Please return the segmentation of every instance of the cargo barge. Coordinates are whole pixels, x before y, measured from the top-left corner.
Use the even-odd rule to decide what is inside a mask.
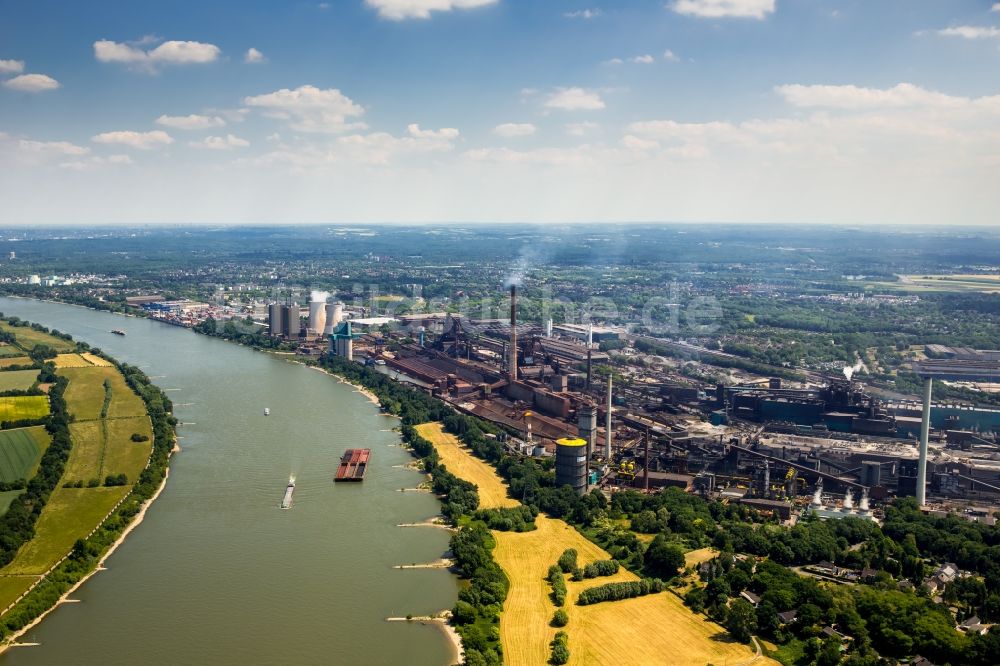
[[[342,457],[335,478],[335,482],[359,482],[363,480],[365,475],[368,462],[370,457],[371,449],[348,449]]]
[[[290,478],[281,503],[281,509],[290,509],[292,503],[292,499],[295,488],[295,481],[294,476],[290,477]]]

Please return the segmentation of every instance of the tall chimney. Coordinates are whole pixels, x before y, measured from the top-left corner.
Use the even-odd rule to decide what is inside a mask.
[[[612,377],[610,371],[608,375],[607,392],[606,417],[605,455],[605,459],[610,461],[612,457]]]
[[[644,444],[644,458],[643,487],[645,492],[648,492],[649,488],[649,479],[648,475],[649,471],[649,439],[650,439],[648,426],[645,431]]]
[[[511,284],[511,298],[510,317],[511,335],[509,369],[509,375],[511,382],[517,381],[518,377],[517,358],[518,360],[517,339],[516,327],[517,315],[516,285]]]
[[[585,387],[588,392],[591,386],[592,366],[592,350],[588,348],[587,354],[586,371],[586,382]]]

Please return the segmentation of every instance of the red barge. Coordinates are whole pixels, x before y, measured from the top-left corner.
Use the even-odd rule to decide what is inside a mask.
[[[371,452],[371,449],[348,449],[342,457],[335,478],[335,482],[359,482],[363,480]]]

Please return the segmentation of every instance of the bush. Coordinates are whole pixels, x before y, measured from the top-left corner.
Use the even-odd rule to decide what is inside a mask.
[[[563,631],[558,631],[550,643],[551,651],[550,663],[558,665],[565,664],[569,661],[570,654],[568,647],[568,635]]]
[[[555,612],[551,621],[550,624],[555,627],[564,627],[568,622],[568,615],[564,609],[560,608],[555,611]]]
[[[582,570],[578,570],[578,580],[607,576],[613,575],[618,572],[620,566],[617,560],[612,559],[608,560],[602,560],[593,562],[585,566]]]
[[[123,473],[115,475],[109,475],[105,478],[104,485],[105,487],[122,486],[127,485],[128,481],[127,476]]]
[[[553,602],[556,606],[564,606],[567,592],[564,576],[557,565],[553,565],[549,568],[548,579],[552,587],[551,597]]]
[[[137,443],[149,441],[149,437],[147,435],[138,433],[133,433],[130,438],[132,442],[136,442]]]
[[[610,583],[584,590],[580,595],[577,601],[577,605],[588,605],[608,601],[613,601],[636,597],[661,592],[664,588],[664,584],[661,580],[648,578],[637,581]]]
[[[577,551],[571,548],[564,551],[558,560],[558,565],[563,573],[572,573],[577,567]]]

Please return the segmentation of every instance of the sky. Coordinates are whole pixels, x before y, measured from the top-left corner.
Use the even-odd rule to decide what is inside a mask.
[[[0,3],[0,221],[1,225],[414,222],[776,222],[780,223],[994,225],[1000,218],[1000,1],[982,0],[384,0],[167,2],[4,0]]]

